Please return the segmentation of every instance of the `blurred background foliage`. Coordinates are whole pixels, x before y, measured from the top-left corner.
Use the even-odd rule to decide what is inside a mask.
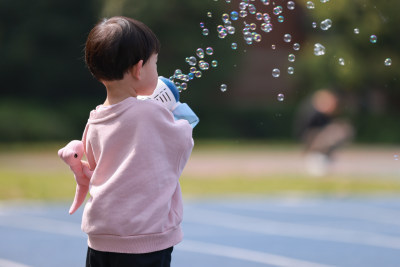
[[[190,82],[188,91],[182,93],[182,101],[190,104],[202,120],[194,133],[196,138],[218,138],[280,140],[292,141],[292,125],[299,103],[312,92],[322,88],[332,88],[342,96],[342,113],[352,120],[357,132],[356,142],[398,143],[400,139],[398,118],[400,111],[399,75],[400,45],[399,33],[400,19],[397,13],[400,8],[400,2],[393,0],[382,1],[364,0],[333,0],[323,4],[315,0],[315,9],[306,9],[306,0],[296,0],[296,10],[288,12],[285,0],[276,0],[283,6],[286,18],[294,14],[301,19],[295,28],[281,30],[282,35],[290,30],[292,34],[301,33],[300,41],[301,49],[297,55],[295,66],[296,74],[289,78],[284,102],[278,104],[275,91],[267,86],[272,83],[271,68],[261,69],[262,83],[251,85],[253,91],[259,92],[258,101],[232,94],[229,87],[226,93],[219,92],[220,83],[233,84],[238,78],[247,79],[239,70],[247,67],[244,62],[247,55],[245,51],[235,52],[229,48],[230,42],[235,41],[242,44],[241,27],[237,24],[236,34],[224,40],[218,38],[215,30],[222,14],[237,8],[239,1],[233,0],[229,5],[223,0],[167,0],[138,1],[134,0],[94,0],[80,1],[22,0],[14,1],[0,0],[0,87],[0,142],[40,141],[61,141],[80,138],[90,110],[104,101],[105,91],[101,84],[92,78],[84,64],[83,49],[88,32],[101,18],[119,15],[134,17],[149,25],[158,36],[162,44],[162,50],[159,56],[159,74],[168,77],[178,68],[187,70],[186,57],[193,55],[198,47],[212,46],[221,66],[204,73],[203,78]],[[311,28],[312,21],[319,22],[329,17],[334,23],[329,31]],[[313,54],[314,43],[322,43],[326,48],[326,55],[318,57]],[[208,22],[211,35],[204,37],[198,24],[202,21]],[[263,41],[258,46],[270,47],[271,40],[264,34]],[[282,57],[273,59],[277,65],[281,61],[287,61],[287,53],[282,53]],[[379,37],[375,45],[368,40],[373,33]],[[383,60],[390,57],[393,61],[392,66],[386,67]],[[345,66],[338,64],[338,58],[345,58]],[[205,16],[209,11],[213,13],[212,19]],[[239,88],[244,96],[248,88]],[[360,34],[354,34],[354,28],[359,28]],[[267,61],[271,59],[261,57],[259,61]],[[250,51],[253,47],[249,46],[244,49]]]

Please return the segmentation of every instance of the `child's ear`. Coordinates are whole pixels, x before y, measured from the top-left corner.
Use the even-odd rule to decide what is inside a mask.
[[[141,74],[143,66],[143,60],[140,60],[139,62],[132,67],[130,73],[131,71],[131,74],[135,79],[140,80],[141,78]]]

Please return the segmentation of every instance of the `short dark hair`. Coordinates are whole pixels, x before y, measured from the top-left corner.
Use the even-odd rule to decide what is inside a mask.
[[[87,39],[85,49],[85,62],[93,76],[97,79],[106,81],[121,80],[128,69],[135,65],[142,59],[144,65],[153,53],[159,53],[160,47],[159,41],[154,33],[142,22],[126,17],[119,16],[101,20],[90,32]]]

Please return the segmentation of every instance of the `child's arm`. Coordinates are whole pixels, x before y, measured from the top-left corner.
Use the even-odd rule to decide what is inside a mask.
[[[168,79],[161,76],[160,75],[157,86],[153,94],[148,98],[154,99],[164,104],[173,114],[176,120],[183,119],[187,120],[192,127],[193,128],[198,124],[199,120],[197,116],[192,110],[186,103],[179,103],[179,92],[175,85]]]

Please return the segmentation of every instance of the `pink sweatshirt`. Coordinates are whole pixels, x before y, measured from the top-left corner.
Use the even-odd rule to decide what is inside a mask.
[[[88,245],[95,250],[124,253],[145,253],[157,251],[173,246],[180,242],[183,236],[180,226],[183,213],[182,197],[179,178],[193,148],[192,129],[186,120],[174,121],[172,113],[159,103],[153,100],[140,100],[130,97],[117,104],[107,108],[98,108],[91,112],[84,134],[83,139],[85,150],[90,167],[94,171],[90,184],[90,197],[85,206],[82,221],[82,230],[88,234]]]

